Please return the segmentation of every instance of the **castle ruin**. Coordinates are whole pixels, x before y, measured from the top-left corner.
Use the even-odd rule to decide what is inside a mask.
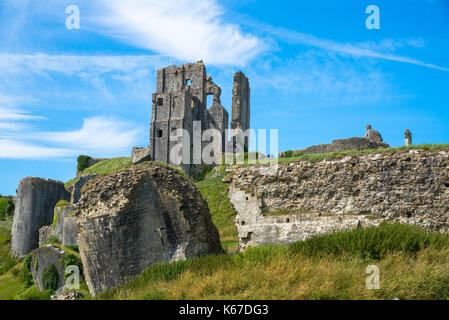
[[[133,162],[139,162],[143,156],[146,160],[161,161],[169,164],[180,165],[174,158],[174,154],[178,159],[182,158],[181,166],[187,173],[191,173],[192,165],[201,163],[201,153],[198,157],[193,141],[199,141],[202,152],[205,145],[213,141],[215,136],[208,137],[208,141],[202,141],[203,133],[209,129],[216,129],[220,134],[221,141],[215,141],[215,146],[210,153],[219,150],[221,159],[221,152],[228,150],[232,152],[243,152],[239,146],[244,143],[244,150],[249,144],[249,139],[242,136],[240,132],[244,132],[250,128],[250,90],[248,78],[240,71],[235,74],[233,81],[231,132],[231,140],[228,142],[228,128],[229,118],[228,113],[221,103],[221,88],[212,81],[212,77],[207,75],[206,68],[201,60],[200,62],[162,68],[157,71],[157,85],[156,92],[151,96],[153,101],[150,134],[150,145],[148,149],[137,148],[133,149]],[[207,96],[213,96],[212,106],[207,110]],[[182,141],[182,148],[175,150],[172,149],[181,143]]]

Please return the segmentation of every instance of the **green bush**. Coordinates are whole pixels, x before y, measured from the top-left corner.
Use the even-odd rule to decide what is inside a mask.
[[[91,157],[90,157],[86,155],[79,155],[77,159],[77,170],[81,172],[87,168],[88,168],[88,164]]]
[[[25,287],[29,287],[34,284],[34,282],[30,269],[27,269],[24,265],[20,270],[18,274],[19,279],[24,283]]]
[[[10,199],[6,198],[0,198],[0,220],[4,220],[9,217],[11,217],[13,216],[15,207],[13,202]]]
[[[52,293],[50,290],[40,291],[34,286],[33,286],[26,289],[18,295],[17,299],[20,300],[50,300],[51,298]]]
[[[59,274],[57,268],[52,264],[43,271],[42,276],[42,283],[44,290],[51,290],[49,291],[54,292],[58,289],[59,279]]]
[[[31,271],[32,258],[33,257],[29,254],[24,257],[23,261],[23,265],[20,270],[18,274],[19,279],[25,284],[25,288],[30,286],[34,283]]]
[[[32,256],[29,254],[25,256],[23,261],[24,265],[25,268],[29,270],[31,269]]]
[[[83,267],[82,260],[76,255],[72,253],[68,252],[66,252],[65,259],[65,268],[66,268],[71,265],[74,265],[78,267],[81,275],[83,274]],[[69,274],[65,274],[65,278],[66,278],[71,275]]]
[[[295,243],[290,246],[290,253],[301,253],[316,256],[320,256],[330,254],[337,256],[342,256],[347,255],[358,256],[362,258],[379,260],[385,257],[387,253],[396,252],[415,253],[423,249],[431,247],[439,249],[449,246],[449,236],[436,232],[431,232],[418,227],[404,224],[383,222],[377,227],[360,228],[349,231],[336,232],[332,234],[310,238],[304,241]]]
[[[284,157],[287,158],[291,158],[293,155],[293,151],[291,150],[286,151],[284,153]]]

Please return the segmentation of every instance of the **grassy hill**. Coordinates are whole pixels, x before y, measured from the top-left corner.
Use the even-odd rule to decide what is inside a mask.
[[[385,223],[378,227],[352,230],[314,238],[288,246],[282,245],[250,248],[242,253],[237,253],[237,233],[233,221],[236,214],[227,197],[227,184],[222,182],[224,175],[223,166],[216,175],[214,171],[206,170],[200,179],[195,183],[208,203],[212,218],[219,231],[223,247],[227,249],[227,254],[205,256],[197,259],[153,265],[129,283],[99,295],[98,299],[395,299],[449,299],[449,235],[426,231],[414,226]],[[20,273],[24,263],[9,258],[9,247],[11,222],[0,222],[0,299],[49,299],[48,293],[40,293],[28,286]],[[82,172],[106,174],[128,168],[131,164],[129,158],[115,158],[100,162]],[[380,290],[367,290],[365,280],[370,275],[365,272],[368,265],[377,265],[380,271]],[[449,145],[428,146],[428,150],[449,150]],[[297,155],[285,161],[303,160],[310,155]],[[91,299],[83,284],[84,299]],[[404,149],[399,148],[382,152],[395,152]],[[338,157],[352,152],[326,156]],[[75,183],[72,179],[68,184]],[[314,161],[313,155],[309,160]]]

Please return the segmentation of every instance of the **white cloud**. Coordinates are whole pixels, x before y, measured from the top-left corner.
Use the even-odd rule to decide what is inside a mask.
[[[92,56],[84,55],[51,55],[42,53],[32,54],[20,54],[0,53],[0,68],[3,73],[34,73],[38,74],[50,72],[57,72],[70,75],[85,75],[87,71],[90,74],[102,74],[115,71],[127,73],[140,68],[146,68],[155,69],[161,67],[172,59],[156,55],[96,55]]]
[[[58,148],[44,147],[35,145],[25,142],[17,140],[11,139],[4,139],[0,138],[0,158],[17,159],[40,159],[47,158],[62,157],[69,156],[73,154],[72,150]]]
[[[203,60],[206,64],[227,65],[244,65],[249,61],[267,48],[266,44],[260,39],[250,34],[243,33],[238,25],[227,23],[222,20],[224,9],[214,0],[186,0],[182,1],[170,0],[161,1],[157,0],[102,0],[102,4],[106,10],[96,12],[104,16],[95,17],[95,21],[99,22],[96,27],[109,36],[122,39],[140,47],[152,50],[161,54],[170,56],[180,60]]]
[[[88,153],[97,156],[115,156],[119,153],[130,152],[131,148],[137,140],[139,135],[143,134],[141,129],[136,129],[134,124],[129,122],[103,117],[94,117],[84,119],[82,128],[77,130],[69,131],[40,132],[30,130],[29,126],[22,122],[0,121],[0,129],[2,132],[0,135],[0,158],[23,159],[36,159],[59,158],[74,156],[84,153]],[[20,118],[18,115],[17,120],[31,120],[27,118]]]
[[[296,44],[300,44],[346,55],[357,57],[373,58],[412,64],[442,71],[449,71],[449,67],[443,67],[415,59],[393,54],[389,52],[379,51],[383,49],[390,50],[394,50],[399,47],[407,45],[417,47],[422,47],[425,43],[417,39],[409,39],[387,40],[379,45],[374,45],[370,43],[350,44],[352,43],[340,43],[332,40],[320,38],[304,33],[283,28],[276,27],[252,21],[247,23],[281,40]]]
[[[28,114],[27,112],[22,110],[10,108],[2,108],[0,105],[0,124],[2,123],[1,122],[6,120],[10,121],[23,120],[40,120],[45,119],[45,117],[37,116]]]
[[[141,134],[141,129],[136,129],[132,123],[113,119],[105,117],[95,117],[84,119],[82,129],[71,131],[49,132],[32,133],[28,139],[36,139],[40,141],[51,142],[61,144],[71,149],[82,150],[100,153],[115,152],[126,150],[130,150],[137,138],[138,134]]]

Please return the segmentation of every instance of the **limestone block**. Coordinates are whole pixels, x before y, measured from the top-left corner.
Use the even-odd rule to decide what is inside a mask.
[[[79,235],[78,242],[87,283],[91,294],[96,295],[101,292],[119,285],[130,280],[154,263],[193,258],[206,254],[222,252],[218,231],[212,222],[207,205],[195,185],[175,170],[151,162],[147,167],[136,167],[89,181],[86,185],[78,206],[79,210],[78,221]]]
[[[46,246],[33,250],[31,253],[32,258],[31,263],[31,272],[35,283],[38,290],[44,290],[42,279],[42,275],[45,270],[52,265],[54,265],[58,272],[59,276],[58,288],[62,287],[64,284],[65,258],[65,252],[58,248],[51,246]]]

